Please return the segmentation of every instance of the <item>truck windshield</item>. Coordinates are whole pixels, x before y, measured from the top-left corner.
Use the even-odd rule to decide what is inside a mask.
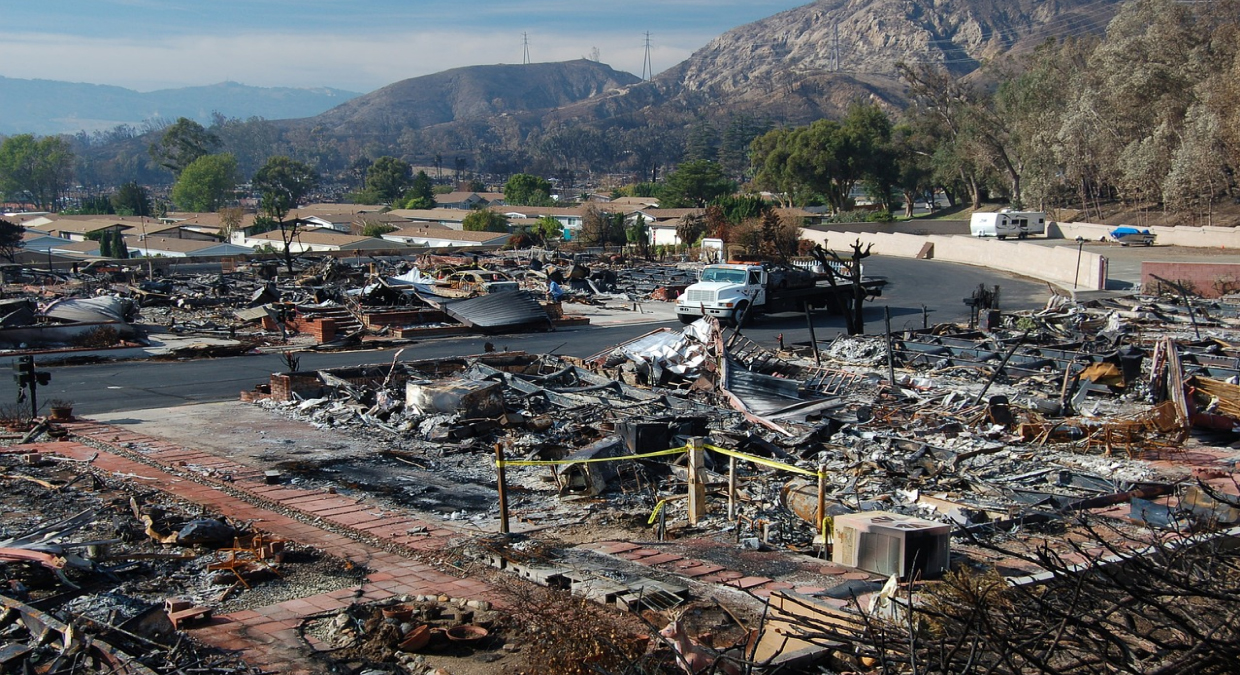
[[[738,270],[722,268],[708,268],[703,271],[701,281],[708,282],[720,282],[744,284],[746,280],[746,272],[743,270]]]

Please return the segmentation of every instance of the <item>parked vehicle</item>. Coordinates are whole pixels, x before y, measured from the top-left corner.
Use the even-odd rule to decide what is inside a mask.
[[[852,286],[841,280],[836,287],[820,281],[820,276],[812,271],[795,267],[745,263],[724,263],[705,266],[698,282],[689,286],[677,300],[676,309],[678,318],[687,325],[707,314],[738,326],[751,315],[761,312],[801,311],[807,306],[813,308],[826,307],[836,312],[841,311],[851,300]],[[885,282],[878,280],[867,280],[864,284],[868,296],[879,295]]]
[[[994,237],[1005,240],[1008,236],[1024,239],[1031,235],[1046,235],[1046,217],[1044,212],[1034,212],[1002,210],[998,212],[973,213],[970,220],[970,231],[972,236],[981,237]]]
[[[1143,230],[1127,226],[1121,226],[1111,231],[1109,235],[1113,240],[1119,243],[1123,246],[1127,246],[1131,244],[1138,244],[1146,246],[1152,246],[1155,240],[1156,236],[1147,229]]]

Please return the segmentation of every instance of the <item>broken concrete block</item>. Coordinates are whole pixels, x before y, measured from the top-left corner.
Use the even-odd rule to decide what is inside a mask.
[[[456,378],[431,382],[407,382],[406,387],[406,404],[424,413],[460,413],[469,418],[496,417],[505,413],[502,390],[503,386],[500,382]]]

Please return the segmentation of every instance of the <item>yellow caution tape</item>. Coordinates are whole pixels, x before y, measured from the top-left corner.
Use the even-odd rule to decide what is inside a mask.
[[[608,462],[641,459],[679,454],[686,451],[685,446],[651,453],[606,458],[546,460],[514,460],[496,461],[497,467],[518,466],[551,466],[573,464]]]
[[[703,446],[708,450],[779,470],[811,476],[818,477],[819,471],[807,469],[776,461],[710,445]]]
[[[648,520],[648,525],[653,525],[655,522],[658,515],[667,502],[666,499],[658,502],[654,508]]]

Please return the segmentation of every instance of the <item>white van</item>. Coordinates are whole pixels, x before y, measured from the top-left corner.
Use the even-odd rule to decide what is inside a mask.
[[[1044,212],[1031,212],[1003,210],[999,212],[973,213],[970,222],[970,231],[972,236],[981,237],[987,237],[992,236],[1001,239],[1011,236],[1023,239],[1031,235],[1046,235],[1046,217]]]

